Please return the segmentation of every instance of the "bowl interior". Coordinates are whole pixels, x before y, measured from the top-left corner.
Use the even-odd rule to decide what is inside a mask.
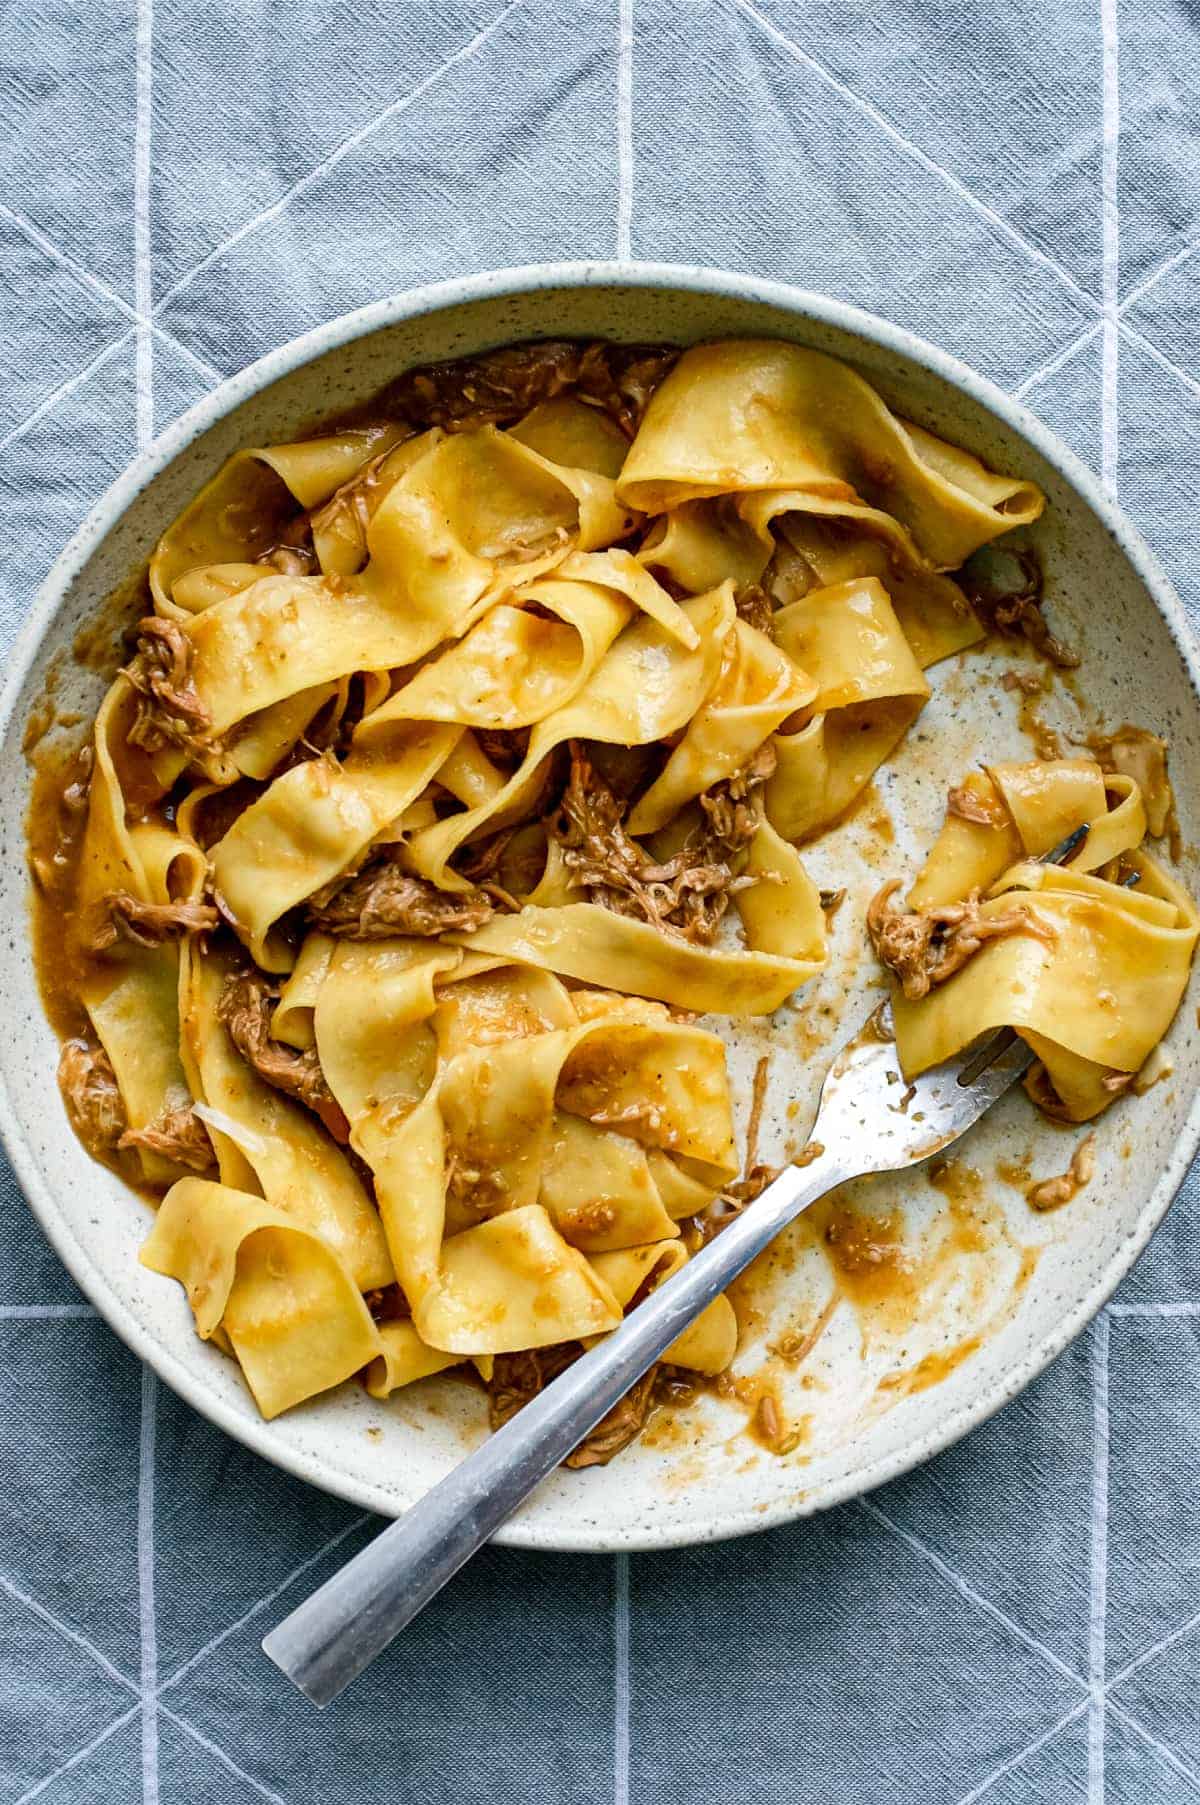
[[[408,365],[534,336],[563,335],[685,342],[722,335],[774,335],[817,347],[855,363],[901,413],[1044,487],[1049,507],[1032,535],[1044,563],[1054,625],[1083,655],[1078,691],[1089,711],[1110,726],[1133,721],[1167,736],[1185,843],[1183,880],[1197,884],[1191,799],[1200,795],[1200,709],[1182,641],[1138,572],[1139,549],[1096,512],[1046,435],[992,410],[983,384],[958,382],[888,334],[809,311],[803,299],[734,280],[588,272],[550,283],[501,279],[468,298],[409,311],[405,302],[373,310],[373,325],[259,387],[237,378],[229,410],[194,434],[113,521],[111,497],[41,601],[40,641],[16,688],[0,748],[0,992],[8,1001],[8,1030],[0,1040],[0,1121],[29,1199],[76,1279],[117,1329],[179,1392],[252,1447],[323,1487],[391,1515],[403,1510],[485,1432],[482,1398],[456,1380],[429,1380],[383,1405],[354,1386],[264,1425],[231,1363],[196,1339],[182,1290],[137,1265],[147,1206],[86,1157],[69,1130],[53,1081],[58,1048],[39,1001],[28,949],[28,891],[22,852],[30,776],[21,737],[53,671],[59,711],[93,711],[106,679],[71,655],[79,633],[146,558],[161,529],[235,447],[279,441],[368,396]],[[1175,1071],[1143,1099],[1119,1104],[1097,1126],[1098,1176],[1075,1204],[1049,1217],[1030,1214],[1020,1174],[1063,1171],[1076,1138],[1041,1120],[1022,1096],[1009,1097],[968,1141],[950,1171],[863,1183],[857,1202],[882,1223],[883,1263],[843,1254],[834,1266],[818,1225],[797,1225],[742,1288],[741,1398],[709,1398],[657,1421],[650,1434],[606,1469],[555,1475],[508,1529],[506,1540],[552,1547],[646,1546],[699,1540],[755,1528],[842,1498],[932,1452],[1019,1388],[1086,1318],[1136,1255],[1179,1182],[1194,1135],[1188,1119],[1200,1071],[1196,979],[1168,1039]],[[849,892],[835,920],[831,969],[774,1018],[727,1032],[736,1087],[744,1108],[757,1058],[772,1052],[762,1154],[769,1158],[802,1145],[818,1082],[833,1048],[878,998],[861,930],[864,901],[886,876],[909,873],[940,823],[946,786],[981,758],[1033,756],[1001,677],[1016,654],[1002,651],[952,660],[933,671],[934,698],[867,803],[805,856],[817,881]],[[798,1444],[784,1457],[765,1452],[746,1432],[764,1370],[778,1381]],[[1068,734],[1082,729],[1077,701],[1059,685],[1044,717]],[[797,1366],[793,1355],[836,1288],[842,1297],[815,1349]]]

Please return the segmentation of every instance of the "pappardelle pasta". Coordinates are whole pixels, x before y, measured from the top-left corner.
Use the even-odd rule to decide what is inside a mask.
[[[346,427],[233,456],[163,534],[148,567],[150,606],[62,792],[58,846],[34,857],[43,940],[54,938],[56,983],[74,1010],[59,1077],[70,1120],[89,1150],[161,1197],[142,1261],[185,1286],[198,1333],[234,1357],[268,1418],[359,1374],[376,1398],[451,1368],[477,1376],[498,1424],[685,1261],[763,1182],[738,1156],[722,1038],[696,1018],[771,1015],[826,964],[825,910],[798,848],[842,817],[897,748],[930,694],[926,669],[1002,627],[1055,652],[1022,561],[1006,589],[980,550],[1041,513],[1041,494],[903,419],[848,365],[781,341],[731,341],[687,349],[539,344],[410,372]],[[877,898],[869,929],[897,979],[896,1032],[905,1071],[918,1072],[998,1022],[1015,1024],[1039,1052],[1039,1099],[1077,1122],[1094,1116],[1140,1068],[1178,1006],[1196,935],[1193,906],[1141,847],[1149,798],[1109,758],[990,768],[967,778],[905,911]],[[724,1372],[737,1349],[736,1316],[719,1298],[575,1454],[575,1465],[607,1460],[637,1434],[663,1382]],[[1062,872],[1035,862],[1068,825],[1091,824],[1085,853]]]
[[[1075,1124],[1092,1120],[1135,1082],[1171,1024],[1188,982],[1200,921],[1194,903],[1143,845],[1155,792],[1120,771],[1105,772],[1093,758],[986,766],[951,791],[945,824],[907,898],[907,911],[894,906],[895,882],[879,890],[867,914],[877,954],[896,980],[892,1008],[901,1069],[909,1079],[956,1054],[989,1028],[1013,1027],[1038,1055],[1025,1087],[1045,1113]],[[1063,865],[1040,862],[1044,854],[1080,827],[1087,830],[1079,850]]]

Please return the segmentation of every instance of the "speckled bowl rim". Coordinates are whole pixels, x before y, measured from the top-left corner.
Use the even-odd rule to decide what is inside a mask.
[[[426,285],[365,306],[313,329],[229,378],[172,424],[110,487],[51,568],[13,648],[0,699],[0,743],[8,733],[17,699],[63,596],[138,494],[196,439],[236,406],[314,358],[394,324],[466,303],[560,288],[661,287],[757,302],[846,332],[920,365],[989,410],[1036,449],[1082,497],[1129,560],[1163,618],[1200,706],[1200,643],[1165,572],[1140,535],[1077,456],[1023,406],[962,362],[902,328],[841,301],[776,282],[698,266],[647,263],[571,262],[521,266]],[[494,1539],[508,1545],[559,1551],[606,1553],[691,1545],[769,1529],[858,1496],[914,1468],[986,1420],[1027,1386],[1088,1324],[1136,1261],[1172,1203],[1200,1143],[1200,1087],[1174,1150],[1131,1230],[1082,1300],[999,1378],[910,1442],[862,1469],[761,1510],[719,1511],[702,1527],[610,1531],[585,1523],[577,1534],[540,1530],[535,1523],[513,1522]],[[378,1488],[352,1480],[318,1458],[277,1445],[271,1424],[243,1416],[189,1373],[170,1348],[142,1327],[87,1259],[63,1223],[0,1077],[0,1137],[24,1192],[47,1237],[80,1289],[125,1343],[189,1404],[236,1440],[296,1476],[365,1509],[392,1516],[395,1504]]]

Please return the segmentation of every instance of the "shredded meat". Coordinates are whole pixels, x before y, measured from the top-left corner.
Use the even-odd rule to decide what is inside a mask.
[[[492,835],[467,845],[459,856],[455,868],[463,876],[473,883],[480,884],[485,880],[493,878],[498,869],[516,830],[511,828],[499,831]]]
[[[78,1038],[67,1041],[62,1048],[58,1069],[58,1084],[72,1129],[92,1157],[102,1158],[116,1149],[127,1126],[125,1110],[111,1062],[102,1047]]]
[[[478,889],[463,893],[443,891],[426,880],[404,871],[389,853],[333,888],[311,899],[306,912],[311,925],[323,933],[358,940],[373,940],[401,934],[428,937],[448,932],[470,932],[484,924],[494,913],[491,899]]]
[[[312,541],[312,524],[309,514],[301,512],[285,527],[281,539],[266,550],[256,559],[257,563],[284,575],[298,576],[312,574],[317,568],[317,560]]]
[[[1159,838],[1171,829],[1175,811],[1175,802],[1167,767],[1167,740],[1144,729],[1125,724],[1113,734],[1092,734],[1086,742],[1103,770],[1129,776],[1138,783],[1146,810],[1148,828],[1152,836]]]
[[[128,735],[130,742],[152,752],[175,746],[202,762],[213,750],[211,713],[197,691],[193,680],[194,644],[178,623],[152,615],[139,622],[136,655],[123,672],[139,695],[135,718]]]
[[[260,556],[256,561],[281,574],[296,576],[311,574],[317,568],[315,554],[311,549],[279,543]]]
[[[703,1386],[703,1377],[694,1371],[664,1362],[657,1369],[654,1396],[654,1403],[675,1408],[687,1408],[694,1404]]]
[[[595,1080],[589,1085],[576,1083],[572,1089],[572,1099],[579,1113],[598,1126],[615,1129],[637,1139],[638,1131],[670,1144],[668,1124],[660,1106],[650,1101],[643,1101],[617,1106],[594,1102]]]
[[[235,972],[227,978],[219,1000],[218,1016],[238,1052],[266,1083],[305,1105],[318,1116],[335,1139],[344,1144],[349,1140],[349,1128],[344,1113],[328,1087],[315,1048],[299,1051],[283,1044],[270,1036],[275,998],[270,983],[262,973],[255,969]]]
[[[719,852],[727,859],[733,858],[747,846],[757,830],[759,822],[759,794],[776,769],[777,757],[773,743],[767,739],[743,769],[703,793],[698,799],[705,819],[702,839],[709,853]]]
[[[710,1240],[750,1203],[755,1201],[785,1168],[768,1164],[758,1159],[758,1144],[768,1085],[771,1054],[760,1056],[756,1065],[746,1135],[746,1147],[742,1176],[725,1188],[710,1209],[692,1220],[693,1233],[703,1242]]]
[[[1026,1193],[1030,1207],[1039,1212],[1050,1211],[1070,1202],[1093,1179],[1095,1168],[1095,1136],[1089,1133],[1075,1148],[1067,1171],[1063,1174],[1033,1184]]]
[[[383,411],[418,427],[437,426],[449,431],[467,430],[489,424],[512,425],[538,403],[552,399],[572,388],[578,380],[581,347],[565,340],[503,348],[477,358],[465,358],[422,366],[406,372],[389,387],[382,400]]]
[[[601,1420],[564,1462],[568,1468],[578,1469],[606,1464],[642,1433],[653,1405],[657,1368],[652,1366]]]
[[[576,885],[586,890],[589,900],[700,944],[710,943],[734,893],[756,880],[734,875],[733,863],[753,836],[758,824],[757,793],[774,767],[774,750],[767,743],[744,770],[699,797],[703,823],[669,860],[658,862],[624,830],[627,805],[602,778],[582,742],[571,742],[571,773],[558,810],[546,821],[547,833],[557,841]]]
[[[364,1300],[374,1321],[383,1322],[408,1319],[411,1313],[407,1300],[400,1285],[394,1283],[385,1287],[374,1289],[364,1294]]]
[[[547,341],[504,348],[478,357],[428,365],[405,372],[387,391],[381,403],[384,413],[420,428],[435,425],[453,433],[489,424],[512,425],[537,404],[570,392],[604,410],[631,439],[652,394],[680,353],[677,348],[563,341]]]
[[[718,1235],[767,1189],[784,1170],[786,1166],[747,1161],[742,1176],[723,1189],[705,1209],[681,1222],[689,1250],[693,1252],[706,1245]],[[794,1163],[808,1163],[802,1160]]]
[[[691,842],[667,862],[658,862],[623,829],[627,806],[600,777],[581,742],[572,742],[570,776],[558,810],[547,820],[547,831],[558,843],[576,885],[585,890],[590,901],[692,939],[708,940],[723,910],[733,875],[726,861],[708,859]]]
[[[773,1354],[785,1365],[794,1369],[802,1365],[819,1342],[834,1316],[842,1300],[840,1291],[835,1289],[810,1328],[802,1332],[796,1329],[787,1330],[768,1351]]]
[[[499,1354],[494,1359],[491,1379],[487,1384],[490,1425],[493,1431],[499,1429],[579,1357],[583,1349],[579,1342],[567,1342],[546,1347]]]
[[[68,822],[78,822],[85,816],[89,802],[91,778],[94,761],[94,747],[90,738],[77,751],[72,762],[72,775],[61,795],[60,806]]]
[[[1078,667],[1079,656],[1056,638],[1048,626],[1043,615],[1043,572],[1034,552],[990,545],[974,555],[959,574],[959,580],[972,605],[990,631],[1026,638],[1049,663],[1068,670]]]
[[[742,587],[735,596],[735,605],[738,616],[748,624],[774,640],[774,604],[766,589],[759,584],[750,584]]]
[[[847,898],[847,891],[845,887],[840,887],[836,890],[822,889],[818,892],[820,905],[827,918],[827,921],[831,921]]]
[[[662,771],[669,757],[669,748],[664,744],[629,747],[601,742],[589,742],[587,749],[590,762],[604,784],[621,800],[631,804],[633,798],[652,783]]]
[[[602,407],[631,440],[635,435],[651,398],[680,355],[679,347],[656,345],[619,345],[611,343],[597,343],[588,347],[580,360],[579,393],[582,398]]]
[[[980,796],[965,784],[949,789],[947,803],[948,813],[971,823],[988,826],[1002,825],[1006,819],[1006,811],[1000,799]]]
[[[197,1172],[211,1170],[216,1164],[215,1154],[203,1122],[195,1115],[192,1105],[165,1112],[141,1129],[128,1129],[121,1135],[117,1144],[120,1149],[141,1149],[155,1153],[176,1164]]]
[[[753,1426],[758,1437],[772,1453],[783,1454],[791,1451],[796,1444],[796,1434],[786,1426],[782,1413],[779,1400],[773,1392],[767,1391],[760,1396],[754,1413]]]
[[[362,556],[366,551],[366,535],[378,503],[378,492],[383,482],[385,467],[398,447],[391,445],[371,459],[352,477],[342,484],[322,506],[314,511],[309,524],[310,539],[314,528],[324,530],[337,528],[348,515],[354,520],[362,541]]]
[[[213,905],[197,901],[186,901],[164,904],[145,903],[127,891],[116,891],[105,897],[106,915],[90,940],[91,949],[98,952],[109,950],[120,938],[150,949],[168,940],[213,931],[219,924],[220,916]]]
[[[1026,933],[1048,942],[1053,938],[1053,928],[1019,902],[990,916],[983,916],[978,890],[959,903],[927,907],[907,912],[888,906],[900,885],[898,880],[890,880],[875,894],[868,908],[866,925],[878,958],[897,977],[908,1000],[919,1000],[963,967],[985,942],[1012,933]]]
[[[494,764],[507,773],[515,770],[525,756],[529,741],[529,730],[525,728],[502,730],[475,728],[474,734],[480,750]]]
[[[1076,1119],[1053,1086],[1045,1064],[1038,1059],[1030,1068],[1023,1081],[1023,1089],[1040,1112],[1053,1120],[1070,1123]],[[1101,1087],[1114,1097],[1133,1087],[1137,1092],[1140,1073],[1110,1069],[1101,1076]]]
[[[724,1199],[739,1206],[739,1210],[747,1204],[756,1200],[784,1169],[782,1166],[771,1166],[761,1161],[748,1165],[743,1177],[733,1183],[721,1194]]]
[[[769,1082],[771,1055],[770,1052],[761,1055],[756,1065],[752,1089],[751,1104],[747,1127],[745,1164],[747,1168],[753,1167],[757,1160],[759,1135]]]
[[[495,1356],[491,1381],[487,1385],[491,1429],[499,1429],[578,1358],[584,1349],[577,1341]],[[600,1422],[563,1463],[574,1469],[605,1464],[641,1433],[654,1401],[656,1368],[651,1368]]]

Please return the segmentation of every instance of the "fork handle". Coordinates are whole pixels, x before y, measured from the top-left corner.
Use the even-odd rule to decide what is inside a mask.
[[[610,1335],[570,1367],[269,1633],[261,1645],[270,1659],[319,1707],[331,1701],[404,1629],[705,1308],[763,1251],[786,1223],[852,1173],[825,1152],[806,1168],[790,1167],[748,1208],[672,1277],[652,1292]]]

